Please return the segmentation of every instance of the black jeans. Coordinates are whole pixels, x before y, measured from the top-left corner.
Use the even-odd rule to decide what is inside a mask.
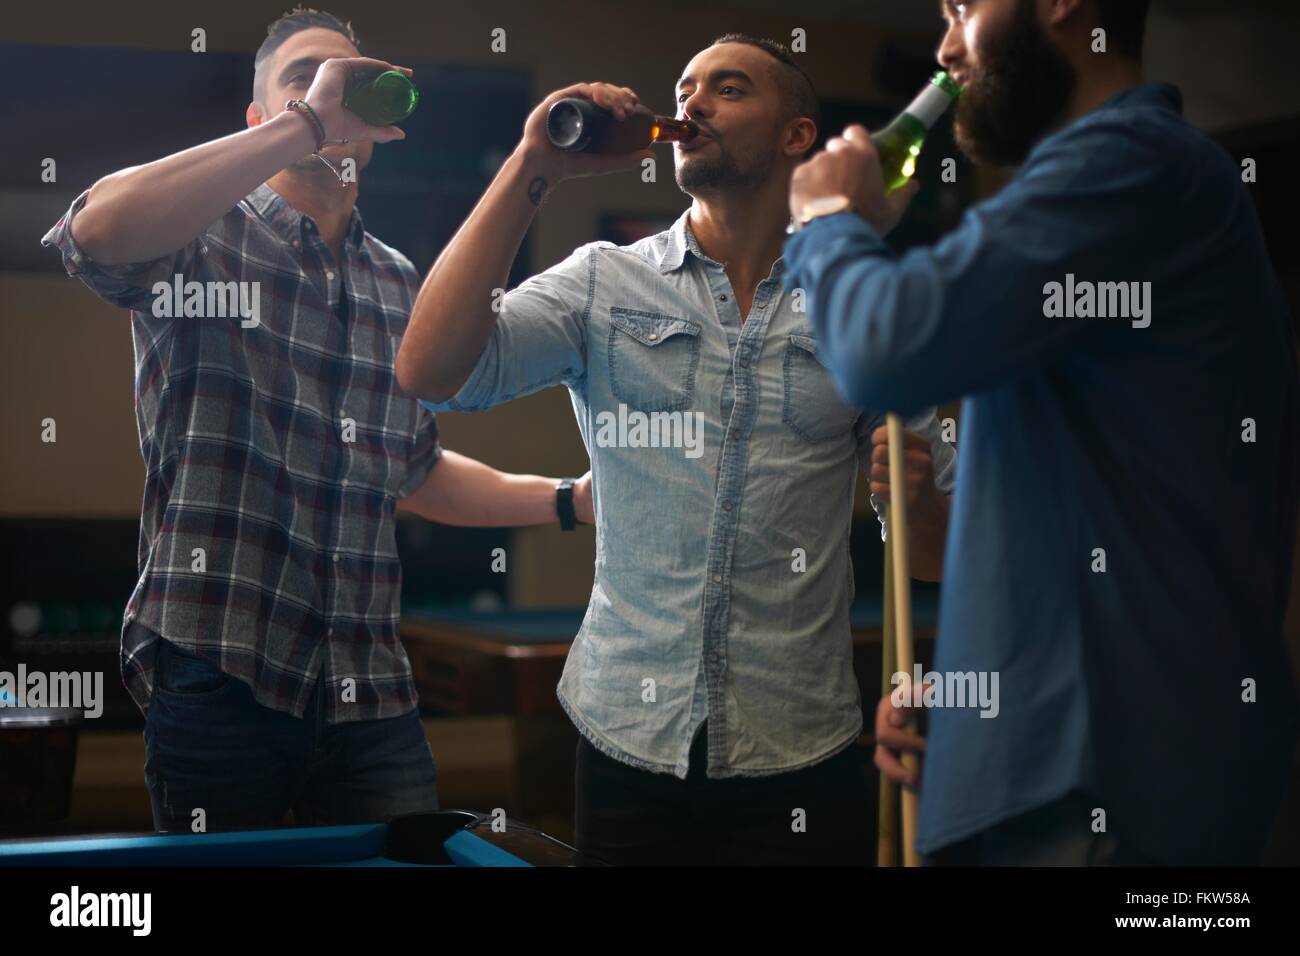
[[[1081,791],[1074,791],[1062,798],[1014,817],[969,837],[943,847],[924,860],[927,866],[1154,866],[1161,864],[1140,854],[1130,843],[1109,832],[1097,833],[1092,830],[1093,812],[1100,802]]]
[[[435,810],[438,806],[435,766],[417,709],[400,717],[327,725],[319,684],[302,719],[257,704],[250,686],[161,638],[144,733],[146,752],[145,775],[151,798],[155,828],[161,832],[193,832],[201,809],[206,830],[281,826],[292,809],[295,825],[321,825],[381,822],[400,814]]]
[[[871,861],[874,822],[863,757],[855,745],[824,761],[804,769],[762,777],[706,779],[707,733],[702,726],[692,746],[686,780],[629,766],[604,754],[582,737],[578,745],[575,781],[577,847],[582,854],[608,864],[641,866],[868,865]]]

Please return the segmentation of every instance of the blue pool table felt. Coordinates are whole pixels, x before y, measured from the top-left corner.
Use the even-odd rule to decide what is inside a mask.
[[[414,866],[383,857],[386,829],[385,823],[349,826],[315,827],[186,835],[117,836],[0,842],[0,866],[83,867],[195,866]],[[531,865],[468,831],[458,831],[443,843],[455,866],[527,867]]]

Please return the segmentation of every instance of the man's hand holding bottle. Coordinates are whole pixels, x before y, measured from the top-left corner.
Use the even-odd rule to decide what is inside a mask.
[[[529,171],[542,178],[550,188],[567,178],[598,175],[633,169],[639,166],[642,160],[655,156],[649,149],[614,155],[564,151],[553,145],[548,137],[547,125],[550,109],[557,101],[570,97],[586,99],[611,112],[617,121],[624,121],[640,102],[632,89],[604,83],[581,83],[551,93],[531,112],[525,123],[523,138],[517,148]]]
[[[377,73],[393,70],[403,73],[409,78],[412,74],[412,69],[393,65],[384,61],[365,57],[327,59],[321,62],[304,99],[316,114],[324,129],[326,144],[331,145],[346,141],[384,143],[405,138],[405,132],[395,125],[383,126],[371,125],[342,105],[351,79],[357,73]]]

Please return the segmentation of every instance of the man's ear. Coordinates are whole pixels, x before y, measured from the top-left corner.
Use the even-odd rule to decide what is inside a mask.
[[[248,127],[255,127],[260,125],[268,119],[265,111],[259,103],[255,102],[250,102],[246,109],[246,123]]]
[[[785,151],[788,155],[807,158],[816,141],[818,133],[816,125],[809,117],[797,117],[791,123],[787,131],[787,137],[785,145]]]
[[[1049,0],[1045,22],[1050,25],[1057,26],[1079,15],[1083,6],[1085,6],[1085,0]]]

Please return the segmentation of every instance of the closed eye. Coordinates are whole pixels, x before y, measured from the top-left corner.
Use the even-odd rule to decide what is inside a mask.
[[[738,93],[744,93],[741,89],[734,85],[728,84],[718,89],[719,94]],[[677,102],[679,105],[683,102],[691,95],[691,91],[680,91],[677,96]]]

